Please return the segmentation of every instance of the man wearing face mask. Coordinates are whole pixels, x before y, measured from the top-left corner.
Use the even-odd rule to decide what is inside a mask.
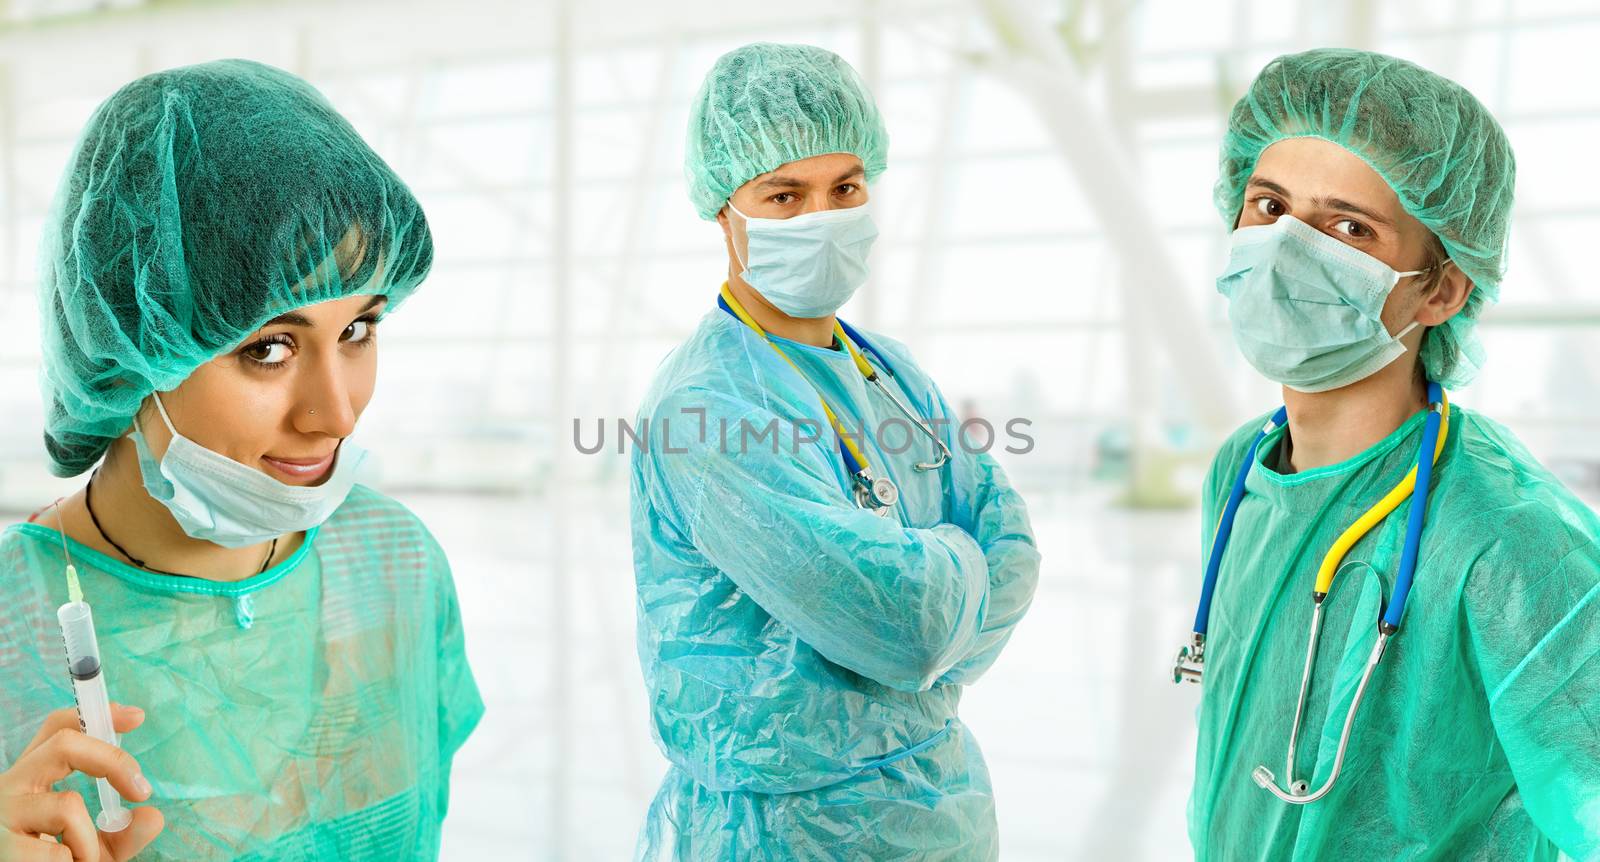
[[[730,275],[693,334],[665,360],[638,416],[650,438],[632,454],[632,501],[640,653],[656,740],[671,763],[638,842],[640,859],[994,859],[999,854],[993,800],[981,752],[956,714],[960,693],[992,664],[1031,601],[1039,564],[1024,504],[992,458],[959,443],[953,412],[903,345],[839,321],[834,314],[867,279],[867,254],[876,235],[867,187],[885,168],[887,137],[877,109],[854,71],[837,56],[810,46],[754,44],[719,58],[694,103],[686,155],[690,192],[701,216],[722,226]]]
[[[1223,144],[1217,206],[1234,231],[1229,262],[1218,281],[1239,350],[1260,373],[1283,385],[1284,410],[1250,421],[1222,446],[1204,486],[1202,596],[1194,633],[1174,675],[1202,682],[1195,779],[1188,830],[1198,859],[1513,859],[1600,859],[1600,520],[1496,422],[1448,402],[1447,391],[1470,383],[1486,357],[1473,329],[1502,277],[1514,178],[1511,146],[1497,122],[1466,89],[1410,63],[1367,51],[1320,50],[1274,59],[1234,108]]]

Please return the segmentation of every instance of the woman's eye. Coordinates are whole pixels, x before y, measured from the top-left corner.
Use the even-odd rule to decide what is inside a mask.
[[[262,341],[243,349],[240,354],[247,359],[259,365],[268,366],[279,366],[288,360],[293,353],[290,345],[281,341]]]
[[[342,335],[341,340],[346,342],[363,343],[370,339],[374,328],[369,320],[357,320],[348,325]]]
[[[1361,239],[1372,237],[1372,232],[1364,224],[1351,219],[1344,219],[1335,223],[1334,229],[1342,238]]]
[[[1274,198],[1268,197],[1261,197],[1256,202],[1256,208],[1261,215],[1271,218],[1275,218],[1284,215],[1285,209],[1282,203]]]

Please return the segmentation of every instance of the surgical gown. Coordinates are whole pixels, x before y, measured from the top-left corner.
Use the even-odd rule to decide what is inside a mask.
[[[1286,750],[1303,667],[1314,577],[1323,555],[1343,530],[1401,479],[1416,461],[1424,414],[1416,415],[1384,440],[1345,462],[1288,475],[1273,471],[1285,430],[1268,435],[1260,447],[1221,567],[1209,623],[1189,830],[1198,860],[1428,859],[1555,860],[1558,848],[1579,861],[1600,857],[1600,520],[1536,461],[1508,430],[1473,412],[1452,407],[1449,437],[1435,468],[1415,577],[1399,632],[1391,639],[1359,708],[1343,770],[1329,795],[1304,807],[1283,803],[1252,782],[1251,770],[1264,764],[1284,786]],[[1404,531],[1404,505],[1351,549],[1331,586],[1294,775],[1319,788],[1329,773],[1348,705],[1377,635],[1377,621],[1392,592]],[[1206,483],[1203,522],[1214,527],[1235,475],[1265,417],[1235,433],[1218,454]],[[1206,530],[1202,549],[1208,554],[1214,536]]]
[[[955,457],[938,471],[916,472],[912,465],[935,454],[932,442],[909,429],[892,403],[865,382],[846,352],[774,339],[810,380],[804,379],[751,330],[723,311],[713,310],[662,366],[637,419],[649,423],[648,447],[633,448],[632,497],[639,650],[656,741],[671,764],[641,831],[637,858],[650,860],[757,859],[987,860],[999,855],[993,797],[981,751],[956,714],[961,692],[993,663],[1031,602],[1040,563],[1023,502],[989,453],[971,454],[988,440],[976,429],[964,449],[950,420],[937,429]],[[817,395],[820,389],[851,432],[867,429],[862,445],[873,468],[898,482],[902,503],[888,519],[857,507]],[[948,420],[955,415],[901,345],[867,333],[892,364],[909,405],[922,417]]]
[[[453,583],[443,553],[420,522],[400,504],[358,485],[342,506],[287,559],[258,576],[230,583],[147,573],[72,542],[71,555],[93,613],[110,698],[145,710],[146,720],[120,739],[154,787],[150,803],[162,810],[167,825],[139,860],[431,860],[437,857],[453,755],[477,723],[483,709],[465,654]],[[55,610],[67,600],[61,535],[39,522],[10,526],[0,538],[0,765],[10,766],[49,711],[74,705]],[[93,784],[76,774],[67,784],[98,811]],[[38,520],[54,523],[48,510]]]

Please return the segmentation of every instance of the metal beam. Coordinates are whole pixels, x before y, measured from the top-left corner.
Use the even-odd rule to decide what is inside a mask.
[[[555,189],[551,199],[549,239],[551,254],[551,325],[550,356],[552,379],[550,402],[556,441],[562,439],[563,417],[573,416],[572,306],[573,282],[571,221],[575,206],[572,179],[576,133],[574,98],[576,78],[571,0],[556,0],[552,31],[556,40],[552,94],[554,113],[552,165]],[[549,652],[552,727],[551,766],[547,794],[550,835],[546,847],[549,859],[559,862],[572,858],[570,797],[572,786],[571,754],[573,694],[571,567],[571,514],[566,506],[553,506],[552,515],[550,597],[547,620],[552,647]],[[570,449],[559,445],[551,458],[552,487],[561,489],[574,473]]]
[[[1016,0],[978,0],[998,40],[1008,54],[992,57],[989,69],[1033,103],[1098,219],[1108,242],[1128,267],[1127,280],[1140,313],[1128,321],[1127,335],[1153,352],[1163,353],[1192,414],[1213,436],[1221,437],[1236,427],[1240,414],[1214,341],[1197,334],[1204,316],[1183,286],[1188,281],[1161,231],[1155,229],[1156,215],[1134,191],[1142,186],[1102,111],[1094,105],[1073,61],[1049,26]]]
[[[923,191],[925,198],[921,203],[922,223],[911,283],[912,304],[907,313],[906,337],[915,343],[928,333],[931,314],[935,311],[941,288],[944,256],[948,249],[946,225],[949,215],[948,193],[955,181],[954,154],[968,97],[967,64],[960,59],[968,27],[964,22],[957,25],[956,54],[951,61],[940,84],[939,112],[932,150],[928,156]]]

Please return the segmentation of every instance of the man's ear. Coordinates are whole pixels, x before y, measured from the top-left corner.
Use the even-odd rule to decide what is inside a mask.
[[[1451,260],[1441,266],[1436,285],[1425,298],[1415,318],[1423,326],[1431,327],[1441,325],[1453,317],[1463,309],[1475,287],[1471,279]]]

